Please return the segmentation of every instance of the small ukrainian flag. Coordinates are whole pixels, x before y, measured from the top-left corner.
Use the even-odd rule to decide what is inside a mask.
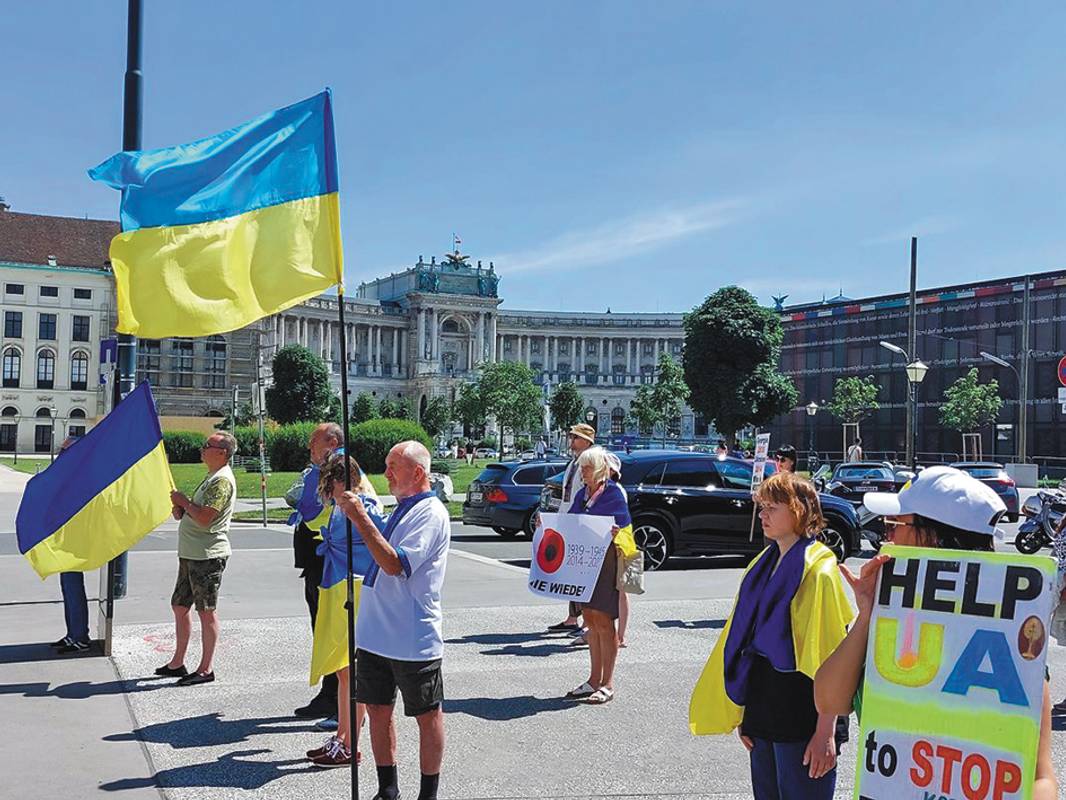
[[[330,91],[325,91],[311,98],[267,114],[215,136],[179,146],[147,151],[120,152],[88,172],[91,178],[121,190],[121,232],[111,243],[110,256],[117,285],[119,332],[150,338],[209,336],[234,330],[304,301],[343,281],[336,152]]]
[[[170,516],[173,481],[149,384],[142,383],[84,437],[71,445],[48,468],[28,481],[16,517],[16,533],[19,549],[42,578],[63,571],[93,571],[128,549]]]

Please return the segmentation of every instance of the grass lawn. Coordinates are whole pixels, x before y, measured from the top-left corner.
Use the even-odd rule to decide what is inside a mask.
[[[16,463],[12,457],[4,457],[0,459],[0,463],[24,473],[33,474],[46,468],[50,463],[49,459],[29,459],[23,458]]]
[[[286,523],[291,512],[288,508],[269,508],[267,512],[268,523]],[[234,513],[232,518],[236,521],[249,522],[262,522],[262,510],[254,511],[243,511]],[[462,520],[462,503],[457,501],[450,501],[447,505],[450,517],[454,520]]]

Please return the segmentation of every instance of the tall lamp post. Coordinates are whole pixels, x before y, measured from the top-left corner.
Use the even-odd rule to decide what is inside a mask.
[[[981,351],[980,355],[987,360],[997,365],[1008,368],[1014,373],[1018,383],[1019,391],[1019,425],[1017,449],[1018,462],[1025,463],[1027,459],[1027,421],[1028,389],[1017,368],[1005,360],[988,352]],[[1027,358],[1028,354],[1022,356]]]
[[[815,440],[814,419],[820,408],[816,402],[812,400],[805,408],[809,421],[809,444],[808,469],[813,472],[816,468],[817,456],[815,452]]]
[[[880,346],[895,354],[901,355],[904,360],[909,389],[909,401],[907,406],[906,459],[912,470],[916,470],[917,454],[917,391],[928,370],[928,366],[918,359],[912,360],[906,351],[898,346],[886,341],[879,341]]]

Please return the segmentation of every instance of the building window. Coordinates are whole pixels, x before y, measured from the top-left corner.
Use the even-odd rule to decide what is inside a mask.
[[[586,346],[586,355],[597,355],[597,345],[593,342],[589,342]]]
[[[21,362],[21,352],[14,348],[9,348],[3,353],[2,382],[4,388],[18,388],[20,384]]]
[[[39,295],[42,299],[46,297],[53,298],[58,298],[59,294],[57,286],[40,286]]]
[[[87,355],[83,352],[77,352],[73,354],[71,361],[71,390],[80,391],[86,390],[88,385],[89,359]]]
[[[92,300],[92,289],[76,288],[73,291],[73,300]]]
[[[626,351],[626,343],[616,343],[615,348],[615,355],[622,356],[620,355],[625,355]]]
[[[512,341],[510,338],[504,337],[503,350],[508,353],[512,351]]]
[[[192,340],[184,339],[172,339],[171,344],[171,359],[170,368],[171,386],[183,388],[193,387],[193,350],[194,344]]]
[[[625,434],[625,430],[626,414],[624,409],[620,407],[617,407],[612,410],[611,419],[611,433],[615,435]]]
[[[55,364],[55,354],[49,350],[42,350],[37,357],[37,371],[36,388],[41,389],[54,389]]]
[[[159,385],[161,366],[161,355],[160,342],[156,340],[143,339],[138,342],[138,372],[146,378],[152,385]]]
[[[46,423],[40,423],[35,426],[34,448],[35,452],[42,453],[47,453],[52,451],[53,434],[53,423],[50,421],[52,416],[49,409],[42,407],[36,413],[36,418],[50,420]]]
[[[82,421],[86,419],[86,414],[84,410],[79,408],[73,408],[70,413],[71,423],[68,428],[68,436],[75,437],[81,437],[85,435],[86,431],[86,425]],[[79,420],[76,424],[75,420]]]
[[[565,355],[569,355],[570,351],[570,346],[569,342],[563,341],[558,343],[558,354]]]
[[[678,342],[674,342],[671,349],[673,354],[680,354],[682,350],[682,344]]]
[[[45,313],[39,314],[39,329],[38,338],[42,340],[56,340],[57,318],[57,314]]]
[[[13,295],[24,295],[24,284],[12,284],[10,283],[5,285],[5,293]]]
[[[645,365],[641,367],[640,383],[645,384],[654,384],[654,375],[656,367],[652,365]]]
[[[17,422],[18,412],[16,408],[10,406],[4,408],[0,417],[0,452],[15,452],[17,445],[17,436],[18,424]]]
[[[206,368],[208,373],[204,379],[204,388],[221,389],[226,388],[227,354],[227,343],[223,336],[212,336],[206,344],[207,357]]]
[[[89,316],[81,315],[74,315],[72,319],[72,340],[78,342],[88,342],[90,333],[90,320]]]
[[[22,338],[22,312],[10,311],[5,311],[4,337],[8,338]]]
[[[643,346],[643,351],[644,355],[654,355],[655,349],[655,343],[652,341],[646,341]]]

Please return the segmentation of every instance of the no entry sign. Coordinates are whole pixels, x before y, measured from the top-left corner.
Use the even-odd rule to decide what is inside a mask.
[[[1060,359],[1057,370],[1058,374],[1058,378],[1060,382],[1063,386],[1066,386],[1066,356]]]

